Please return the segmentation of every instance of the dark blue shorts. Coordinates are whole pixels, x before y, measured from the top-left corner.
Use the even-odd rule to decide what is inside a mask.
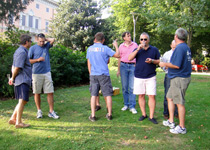
[[[113,94],[113,90],[111,82],[110,76],[102,75],[91,75],[90,78],[90,90],[91,96],[98,96],[98,93],[100,89],[101,89],[103,96],[112,96]]]
[[[29,94],[30,86],[27,84],[23,83],[23,84],[16,86],[15,87],[15,98],[18,99],[22,99],[26,101],[29,101]]]

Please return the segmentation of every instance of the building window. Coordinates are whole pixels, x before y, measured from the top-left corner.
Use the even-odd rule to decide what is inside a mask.
[[[48,21],[46,21],[45,26],[45,32],[48,32],[48,23],[49,25]]]
[[[24,15],[22,15],[22,26],[25,26],[26,16]]]
[[[38,29],[39,25],[39,20],[37,18],[35,21],[35,28]]]
[[[39,4],[36,4],[36,8],[39,9]]]
[[[29,14],[29,27],[33,27],[33,16],[30,16]]]
[[[46,8],[46,12],[49,12],[49,8]]]

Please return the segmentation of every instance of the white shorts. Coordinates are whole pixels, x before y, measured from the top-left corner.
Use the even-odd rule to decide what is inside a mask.
[[[49,73],[41,74],[32,74],[32,85],[33,93],[36,94],[41,94],[42,92],[42,88],[43,90],[43,92],[46,93],[54,93],[53,80],[52,82],[51,72],[47,72]]]
[[[133,94],[138,95],[146,94],[147,95],[156,95],[156,76],[153,77],[145,79],[139,78],[134,77],[134,87]]]

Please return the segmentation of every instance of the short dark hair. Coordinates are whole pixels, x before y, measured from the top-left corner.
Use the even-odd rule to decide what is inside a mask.
[[[131,33],[127,31],[123,33],[122,36],[123,41],[125,39],[123,38],[127,35],[125,34],[131,34]]]
[[[95,37],[96,41],[101,42],[105,39],[105,37],[103,33],[101,32],[97,32],[99,33],[96,33]]]
[[[39,38],[45,38],[45,35],[42,33],[40,33],[36,36]]]
[[[25,45],[27,41],[30,42],[31,40],[31,36],[27,35],[28,34],[25,34],[21,35],[20,39],[20,43],[21,45]]]

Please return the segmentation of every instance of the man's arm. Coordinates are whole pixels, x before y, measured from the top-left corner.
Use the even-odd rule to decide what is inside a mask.
[[[179,67],[170,63],[160,62],[159,65],[161,67],[166,67],[174,69],[179,69]]]
[[[9,81],[9,85],[13,85],[13,83],[16,77],[17,76],[20,69],[20,68],[12,66],[12,76]]]
[[[37,59],[29,59],[30,63],[32,64],[46,60],[43,58],[45,57],[41,57]]]
[[[151,63],[156,64],[154,65],[158,65],[160,62],[160,60],[159,59],[155,60],[156,59],[147,58],[145,62],[150,64]]]
[[[116,52],[112,57],[119,58],[120,56],[120,54],[117,42],[116,43],[116,39],[113,43],[114,48],[115,46]]]
[[[55,39],[53,38],[46,38],[45,40],[48,42],[50,42],[50,46],[51,44],[52,46],[55,41]]]
[[[87,59],[87,63],[89,74],[91,74],[91,65],[89,59]]]
[[[138,48],[129,55],[128,60],[131,61],[135,58],[140,49],[141,49],[146,45],[142,44],[139,44]]]

